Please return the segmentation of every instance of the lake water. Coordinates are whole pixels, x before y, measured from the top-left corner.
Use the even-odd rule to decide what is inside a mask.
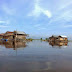
[[[72,72],[72,42],[64,43],[57,43],[57,44],[45,42],[46,41],[35,40],[34,41],[25,43],[26,42],[16,42],[18,43],[10,42],[0,42],[0,72]]]

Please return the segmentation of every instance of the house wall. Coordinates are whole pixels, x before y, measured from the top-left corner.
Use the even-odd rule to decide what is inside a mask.
[[[49,37],[49,41],[58,41],[56,42],[61,41],[68,41],[68,39],[63,37],[59,37],[61,36],[57,37]]]
[[[4,37],[2,36],[0,36],[0,39]]]
[[[26,36],[22,35],[17,35],[18,36],[15,38],[20,39],[26,40]]]
[[[12,40],[13,38],[13,36],[3,36],[4,39]]]
[[[12,40],[16,39],[17,40],[21,39],[19,40],[26,40],[26,36],[22,35],[16,35],[18,36],[14,35],[16,36],[3,36],[4,39]]]
[[[59,38],[59,40],[65,40],[63,38]]]
[[[66,38],[64,38],[64,40],[69,40]]]
[[[60,38],[61,41],[65,40],[63,41],[65,41],[69,40],[66,38]]]

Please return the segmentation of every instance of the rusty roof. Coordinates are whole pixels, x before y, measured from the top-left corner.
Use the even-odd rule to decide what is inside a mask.
[[[6,33],[1,33],[0,36],[2,36]]]

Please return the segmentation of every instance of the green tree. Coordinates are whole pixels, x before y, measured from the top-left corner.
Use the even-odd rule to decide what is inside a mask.
[[[45,39],[48,40],[48,38]]]
[[[42,38],[41,39],[42,41]]]

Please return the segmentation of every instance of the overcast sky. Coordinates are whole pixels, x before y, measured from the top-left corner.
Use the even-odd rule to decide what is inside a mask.
[[[8,31],[15,31],[13,30],[23,31],[27,33],[28,34],[30,34],[30,36],[44,36],[53,35],[51,34],[58,35],[56,34],[61,35],[59,34],[64,35],[71,35],[72,33],[72,0],[0,0],[0,33]]]

